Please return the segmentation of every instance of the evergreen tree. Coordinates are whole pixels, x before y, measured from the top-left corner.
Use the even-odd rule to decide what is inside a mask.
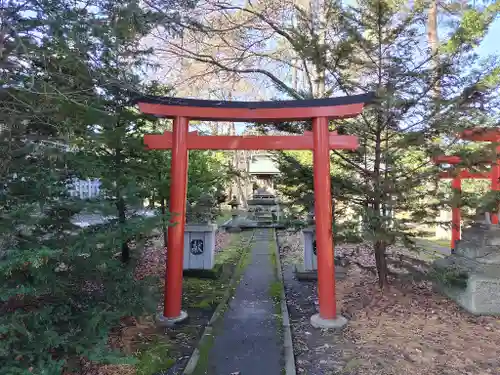
[[[138,70],[147,51],[141,51],[139,40],[160,20],[165,22],[165,15],[158,16],[135,1],[120,2],[98,1],[83,4],[62,0],[46,2],[7,2],[2,6],[1,23],[8,31],[1,35],[1,51],[0,178],[0,278],[2,285],[0,296],[0,367],[5,374],[35,374],[60,375],[64,368],[79,367],[81,358],[99,362],[116,361],[120,356],[108,347],[108,334],[123,316],[155,311],[157,298],[152,298],[149,280],[135,281],[132,267],[123,265],[114,255],[117,248],[122,250],[122,258],[127,259],[130,237],[145,231],[146,221],[127,222],[123,220],[124,205],[134,203],[145,184],[143,175],[134,168],[143,162],[141,131],[144,121],[128,104],[131,91],[143,89],[139,83]],[[107,202],[115,204],[114,211],[120,219],[118,224],[82,230],[71,223],[72,216],[83,208],[88,211],[91,203],[68,198],[67,191],[72,177],[103,176]]]
[[[440,74],[436,76],[436,61],[426,47],[424,31],[420,26],[426,17],[422,3],[416,3],[410,10],[403,3],[363,0],[352,6],[333,5],[326,14],[330,17],[325,22],[336,43],[326,46],[316,37],[299,25],[293,32],[294,38],[302,41],[298,54],[315,66],[317,71],[325,71],[326,82],[331,86],[327,92],[347,95],[371,91],[376,92],[377,100],[357,118],[335,122],[334,128],[345,134],[358,135],[361,146],[354,152],[334,152],[332,158],[334,166],[332,180],[334,200],[353,203],[364,216],[365,228],[364,237],[372,240],[381,287],[387,282],[386,248],[398,239],[409,242],[408,235],[413,234],[410,224],[424,224],[433,222],[442,197],[436,190],[436,170],[431,163],[432,157],[445,151],[457,132],[479,123],[484,126],[496,124],[497,119],[492,109],[497,105],[498,65],[496,60],[480,61],[474,49],[492,19],[480,15],[481,25],[474,24],[474,31],[465,31],[463,24],[446,40],[439,61]],[[294,191],[312,192],[312,169],[289,156],[279,158],[284,175],[297,177]],[[280,129],[299,133],[310,129],[308,124],[281,124]],[[440,98],[435,96],[436,83],[440,88]],[[480,91],[480,95],[471,94],[471,89]],[[400,214],[394,217],[388,214],[394,211]],[[482,105],[474,104],[481,98]],[[302,18],[303,26],[308,20]]]
[[[409,222],[422,223],[432,220],[438,199],[428,198],[435,193],[437,171],[429,159],[454,142],[456,132],[472,124],[492,125],[496,123],[497,113],[498,61],[494,58],[481,60],[475,50],[498,13],[499,1],[476,4],[452,3],[453,15],[437,17],[438,2],[395,2],[380,0],[360,0],[349,4],[337,1],[293,2],[276,1],[236,3],[218,2],[210,4],[210,12],[193,14],[187,39],[165,43],[162,49],[168,57],[176,57],[207,68],[201,79],[231,76],[258,78],[265,83],[271,83],[280,95],[300,99],[354,94],[372,91],[377,95],[377,101],[358,118],[332,124],[332,129],[359,136],[361,147],[353,153],[334,151],[332,157],[336,182],[333,186],[336,200],[354,204],[364,217],[366,233],[373,242],[381,286],[387,282],[386,247],[400,238],[408,240]],[[283,171],[296,179],[305,176],[301,187],[284,189],[286,194],[310,196],[312,190],[311,172],[299,172],[297,163],[293,159],[281,157]],[[311,128],[308,123],[276,125],[278,130],[300,133]],[[392,211],[402,213],[410,211],[413,217],[404,219],[387,214]],[[438,37],[437,29],[446,31],[447,35]],[[265,44],[261,40],[273,40]]]

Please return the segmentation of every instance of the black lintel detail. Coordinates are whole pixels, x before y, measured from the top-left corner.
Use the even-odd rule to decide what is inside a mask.
[[[368,104],[372,102],[375,97],[374,92],[363,94],[329,98],[297,100],[269,101],[231,101],[205,100],[184,98],[153,96],[144,96],[134,98],[132,104],[143,103],[150,103],[177,106],[215,108],[239,108],[252,109],[295,108],[318,107],[339,106],[353,104]]]

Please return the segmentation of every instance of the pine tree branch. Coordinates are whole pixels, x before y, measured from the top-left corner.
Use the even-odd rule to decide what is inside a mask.
[[[196,61],[209,64],[216,66],[224,71],[229,72],[243,74],[260,74],[265,76],[271,80],[274,84],[295,99],[302,99],[302,97],[297,91],[290,87],[282,81],[275,75],[267,70],[258,68],[235,68],[227,66],[220,62],[215,60],[213,56],[203,54],[199,54],[189,50],[177,44],[171,43],[173,46],[182,52],[187,53],[189,58]],[[179,57],[186,57],[181,53],[169,50],[175,54]]]
[[[349,168],[349,166],[353,167],[360,172],[363,176],[368,176],[366,177],[372,176],[370,172],[354,162],[355,161],[350,160],[338,150],[333,150],[333,154],[334,154],[344,161]]]

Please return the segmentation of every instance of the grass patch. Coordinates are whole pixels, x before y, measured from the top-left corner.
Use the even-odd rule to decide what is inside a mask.
[[[431,241],[438,245],[444,247],[450,247],[450,240],[440,239],[436,239]]]
[[[275,304],[279,304],[281,301],[281,297],[282,283],[278,281],[273,281],[275,282],[272,282],[269,288],[269,293],[272,299]]]
[[[277,272],[279,272],[278,268],[277,253],[277,249],[276,244],[274,240],[274,235],[270,242],[269,247],[269,253],[270,261],[272,265],[276,279],[276,280],[271,283],[269,287],[269,294],[271,297],[275,306],[275,309],[281,313],[281,306],[283,283],[279,280]]]
[[[436,260],[445,256],[445,254],[437,249],[437,244],[430,240],[426,238],[416,238],[416,248],[405,248],[403,243],[400,243],[401,249],[404,254],[413,258],[422,260],[428,263],[432,263]]]
[[[242,257],[248,253],[249,237],[248,233],[243,232],[234,235],[226,249],[218,253],[215,260],[216,267],[222,267],[222,271],[220,277],[215,279],[201,279],[193,277],[184,277],[184,288],[183,299],[184,305],[188,308],[198,308],[206,310],[214,309],[222,300],[231,278],[234,272],[239,272],[235,268]]]
[[[232,212],[229,210],[223,210],[221,214],[215,221],[217,225],[221,225],[225,223],[227,221],[232,218]]]
[[[275,244],[271,244],[270,246],[271,254],[270,252],[270,257],[271,263],[275,270],[277,270],[277,261],[276,250],[276,246]]]
[[[205,374],[207,367],[208,369],[210,351],[213,346],[215,341],[215,337],[212,330],[206,334],[203,339],[203,343],[202,341],[198,349],[199,351],[199,356],[198,361],[192,375],[200,375]]]
[[[268,292],[273,302],[275,312],[274,317],[277,323],[277,333],[280,340],[283,336],[283,318],[282,314],[281,305],[283,298],[282,291],[284,287],[282,281],[278,277],[278,273],[281,270],[278,270],[277,249],[277,244],[273,235],[270,240],[269,249],[269,253],[270,261],[272,265],[276,279],[269,286],[269,290]]]
[[[168,355],[170,348],[168,343],[158,338],[156,338],[153,343],[148,344],[146,348],[139,352],[138,358],[139,362],[136,366],[136,371],[137,375],[152,375],[169,368],[176,363],[175,359],[169,357]]]
[[[215,307],[221,300],[224,294],[224,280],[218,279],[200,279],[192,277],[184,279],[184,291],[183,295],[184,305],[188,308],[196,308],[207,309],[209,310]]]
[[[436,246],[434,247],[439,247],[450,248],[450,240],[442,239],[438,239],[434,237],[417,237],[416,239],[421,245],[425,245],[426,243],[429,247]]]

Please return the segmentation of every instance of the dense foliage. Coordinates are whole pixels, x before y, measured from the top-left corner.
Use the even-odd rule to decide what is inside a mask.
[[[138,280],[134,277],[134,267],[145,236],[161,223],[162,215],[145,217],[137,214],[146,198],[155,201],[155,195],[167,199],[169,152],[147,152],[142,142],[143,133],[154,131],[154,123],[129,105],[132,96],[158,91],[156,84],[143,84],[140,79],[152,51],[139,42],[156,25],[168,26],[177,16],[176,10],[192,2],[171,1],[168,15],[140,7],[138,1],[92,1],[84,3],[59,0],[47,2],[3,2],[0,15],[2,24],[0,65],[1,96],[0,127],[0,342],[0,372],[5,375],[26,374],[60,375],[64,369],[80,371],[82,361],[111,362],[131,360],[111,350],[108,342],[110,330],[125,316],[135,316],[156,311],[158,298],[158,281],[146,278]],[[192,154],[189,176],[190,185],[189,198],[195,200],[203,193],[215,193],[223,182],[224,162],[214,154],[201,152]],[[69,197],[68,189],[75,178],[98,178],[101,182],[101,195],[90,200]],[[77,223],[85,220],[91,213],[102,221],[83,228]]]
[[[491,13],[499,5],[481,6],[465,11],[458,25],[453,26],[437,51],[427,48],[426,30],[421,27],[429,17],[425,3],[417,2],[412,4],[365,0],[352,5],[333,3],[326,4],[324,17],[315,29],[305,27],[310,23],[308,12],[299,12],[296,27],[284,30],[295,42],[290,42],[296,55],[310,65],[315,81],[308,92],[284,90],[297,98],[327,96],[333,93],[348,95],[364,92],[376,92],[376,101],[357,118],[336,121],[330,126],[341,134],[351,134],[359,137],[360,147],[354,152],[333,151],[332,197],[337,217],[342,217],[347,203],[354,213],[351,217],[356,221],[361,214],[364,229],[362,236],[373,243],[381,285],[387,282],[386,247],[401,240],[410,245],[412,236],[420,234],[417,229],[435,223],[439,208],[459,204],[460,198],[438,184],[438,168],[432,164],[432,157],[442,154],[460,154],[473,166],[478,159],[495,160],[493,146],[471,146],[457,141],[456,135],[464,129],[476,126],[490,127],[498,124],[498,94],[500,64],[495,56],[480,58],[475,49],[492,21]],[[292,153],[283,153],[278,158],[283,175],[281,187],[283,193],[294,201],[304,204],[313,190],[312,167]],[[287,123],[276,125],[279,130],[297,133],[312,129],[310,124]],[[480,198],[483,209],[494,208],[498,203],[498,193]],[[478,196],[464,195],[461,204],[478,203]],[[474,13],[480,22],[469,22]]]

